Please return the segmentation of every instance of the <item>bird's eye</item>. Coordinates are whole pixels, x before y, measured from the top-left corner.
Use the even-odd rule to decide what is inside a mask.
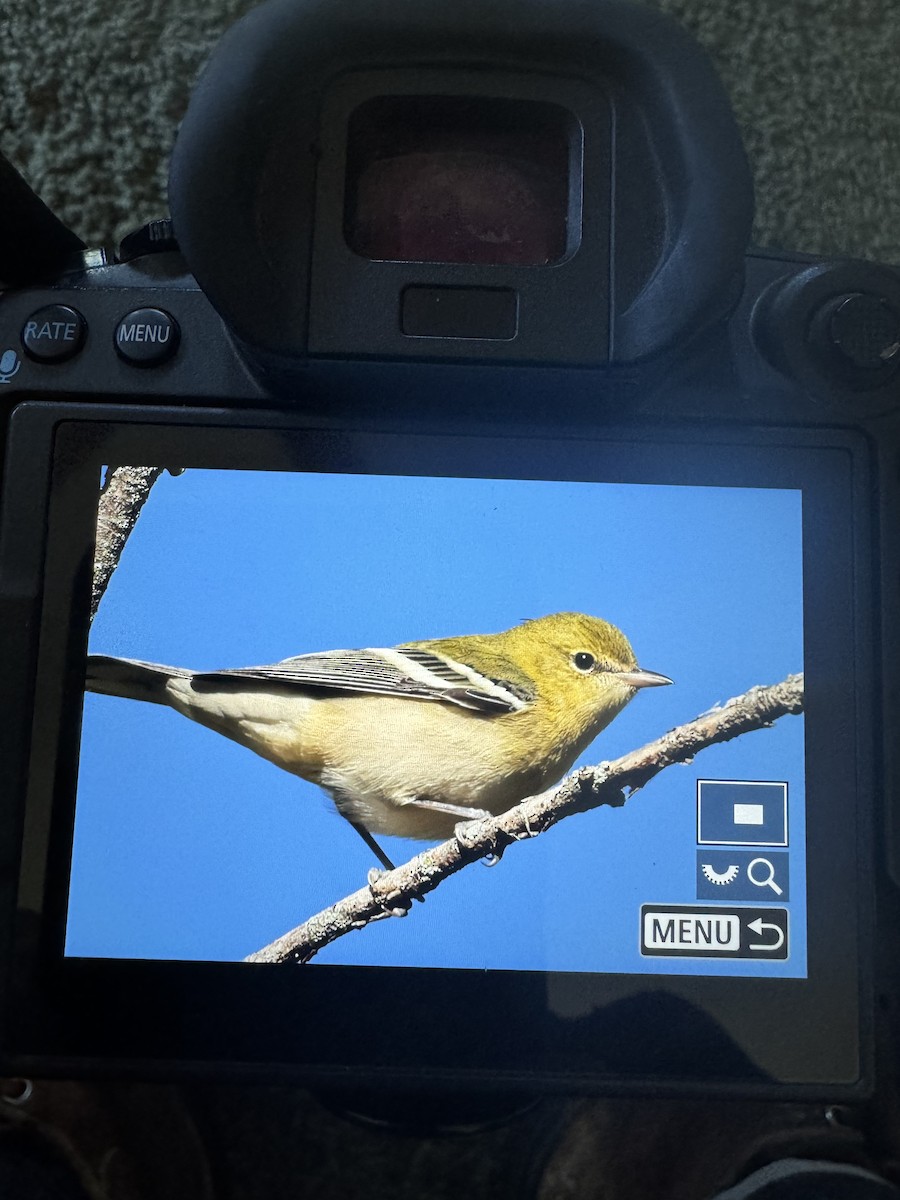
[[[573,655],[573,664],[577,670],[586,673],[590,672],[595,665],[596,661],[593,655],[587,652],[578,652]]]

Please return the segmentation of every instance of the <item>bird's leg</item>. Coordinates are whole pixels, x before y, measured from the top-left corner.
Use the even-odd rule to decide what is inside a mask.
[[[434,800],[427,798],[412,797],[401,802],[405,805],[410,805],[462,818],[454,827],[454,835],[462,844],[466,846],[466,831],[469,827],[477,825],[481,820],[489,819],[492,815],[489,811]],[[487,857],[496,858],[495,854]]]
[[[447,814],[469,821],[476,821],[489,818],[492,814],[488,811],[434,800],[427,798],[412,797],[399,801],[405,806],[413,806]]]
[[[360,824],[348,819],[348,822],[364,841],[369,849],[373,852],[386,870],[390,871],[397,869],[375,840],[373,836]],[[377,868],[372,868],[368,873],[367,877],[370,889],[382,873]],[[386,914],[396,916],[406,914],[403,910],[397,909],[386,909]],[[424,898],[417,895],[413,898],[422,904],[424,902]]]
[[[386,870],[391,871],[396,867],[383,851],[370,833],[361,825],[349,819],[349,823],[364,841],[367,846],[374,854],[379,861]]]

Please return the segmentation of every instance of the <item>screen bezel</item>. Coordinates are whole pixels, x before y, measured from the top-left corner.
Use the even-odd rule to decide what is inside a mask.
[[[11,1063],[131,1064],[144,1073],[237,1070],[267,1076],[287,1071],[305,1079],[412,1077],[506,1085],[720,1090],[759,1095],[857,1095],[869,1085],[870,902],[861,867],[870,857],[872,639],[869,552],[865,520],[866,452],[861,438],[835,431],[704,429],[491,430],[429,429],[275,414],[29,404],[14,419],[6,520],[25,521],[41,604],[40,630],[28,641],[35,700],[24,875],[33,875],[48,844],[48,885],[36,931],[17,921],[17,971],[7,999],[4,1046]],[[109,462],[279,470],[299,470],[802,488],[808,811],[809,974],[807,980],[663,976],[549,975],[536,972],[478,972],[376,967],[261,967],[242,964],[63,959],[62,922],[71,838],[98,470]],[[6,826],[7,856],[18,843],[18,832]],[[553,1015],[568,1009],[593,1014],[573,1020]]]

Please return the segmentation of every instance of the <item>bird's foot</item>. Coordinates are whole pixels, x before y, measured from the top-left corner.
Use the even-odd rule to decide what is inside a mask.
[[[382,910],[371,919],[378,920],[390,917],[406,917],[411,907],[410,899],[397,893],[381,896],[376,890],[377,883],[388,873],[373,867],[368,871],[367,878],[369,890],[373,900]],[[415,897],[421,901],[422,897]]]
[[[482,831],[482,821],[490,817],[489,813],[476,810],[466,820],[457,822],[454,828],[454,837],[463,849],[473,849],[480,839]]]
[[[454,835],[461,848],[466,850],[476,848],[483,832],[482,824],[484,820],[489,819],[493,815],[488,812],[481,810],[471,810],[470,818],[465,821],[458,822],[454,829]],[[502,854],[494,850],[484,854],[482,861],[487,866],[495,866],[500,860]]]
[[[510,836],[516,841],[528,840],[537,836],[541,830],[533,829],[526,813],[524,824],[525,828],[523,832],[510,833]]]
[[[517,841],[526,840],[536,837],[543,830],[540,828],[533,828],[527,815],[525,817],[525,828],[524,832],[509,835]],[[529,802],[550,799],[558,790],[558,786],[554,785],[540,793],[524,797],[517,804],[523,805]]]

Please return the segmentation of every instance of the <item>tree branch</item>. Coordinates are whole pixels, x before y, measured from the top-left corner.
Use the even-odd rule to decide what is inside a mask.
[[[153,485],[162,473],[163,467],[146,467],[125,466],[109,469],[101,493],[98,506],[97,529],[91,603],[91,620],[95,615],[111,577],[118,564],[122,551]]]
[[[669,765],[689,762],[700,750],[771,725],[782,716],[803,711],[803,676],[797,673],[772,686],[758,686],[612,762],[576,770],[554,789],[526,800],[497,817],[465,823],[452,839],[421,853],[402,866],[377,876],[368,886],[337,902],[244,960],[259,963],[306,963],[322,948],[348,932],[389,916],[406,916],[414,899],[434,890],[442,880],[486,856],[498,857],[514,842],[537,836],[569,815],[605,805],[621,807],[629,796]]]

